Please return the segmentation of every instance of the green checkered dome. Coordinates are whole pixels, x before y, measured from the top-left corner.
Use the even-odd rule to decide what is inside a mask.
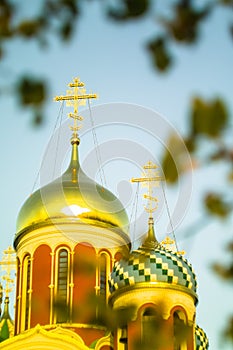
[[[167,283],[171,285],[176,285],[185,287],[196,294],[197,283],[196,280],[196,276],[190,263],[180,254],[168,250],[160,244],[159,244],[154,235],[153,221],[149,228],[148,235],[143,245],[136,250],[132,251],[127,259],[123,259],[115,263],[114,267],[109,280],[110,292],[112,293],[122,288],[137,285],[141,283],[147,283],[151,285],[157,282]]]
[[[206,333],[200,327],[196,325],[195,328],[195,336],[196,350],[207,350],[209,347],[209,342]]]

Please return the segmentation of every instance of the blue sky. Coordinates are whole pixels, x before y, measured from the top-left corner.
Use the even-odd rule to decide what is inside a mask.
[[[153,110],[164,116],[181,134],[186,133],[188,128],[187,117],[189,104],[193,95],[197,94],[205,98],[224,97],[231,112],[233,108],[232,92],[233,88],[233,71],[232,66],[233,44],[227,31],[231,18],[230,13],[225,9],[217,10],[201,28],[201,41],[194,47],[171,47],[176,58],[174,66],[169,73],[162,75],[153,70],[149,56],[145,49],[146,44],[156,31],[153,16],[132,23],[118,24],[106,20],[99,2],[89,1],[84,4],[74,39],[70,44],[62,45],[51,36],[50,41],[50,48],[44,51],[35,43],[29,43],[21,39],[17,39],[6,45],[6,57],[0,68],[0,82],[5,88],[0,100],[1,122],[1,160],[2,164],[1,179],[1,201],[2,219],[0,225],[1,238],[0,243],[1,251],[11,244],[14,236],[17,213],[32,189],[48,142],[52,134],[60,106],[52,101],[53,96],[66,92],[66,85],[73,77],[78,76],[86,83],[87,90],[99,93],[99,99],[93,103],[93,118],[98,105],[113,103],[126,103],[143,106],[146,110]],[[221,179],[227,170],[223,167],[216,171],[215,167],[205,167],[194,172],[192,186],[192,198],[186,215],[176,233],[179,245],[186,250],[188,259],[193,265],[198,277],[199,286],[198,291],[200,301],[197,310],[198,324],[205,329],[209,337],[211,350],[228,349],[232,347],[219,344],[219,335],[228,314],[233,311],[232,294],[232,287],[222,281],[212,273],[210,266],[215,261],[227,261],[224,248],[232,236],[232,220],[223,223],[213,220],[196,235],[184,240],[182,236],[194,222],[198,222],[202,217],[201,199],[204,191],[221,186]],[[10,86],[16,75],[26,73],[48,78],[50,84],[49,99],[45,111],[46,121],[41,128],[35,129],[31,127],[30,114],[20,107]],[[119,126],[113,130],[105,129],[97,130],[98,140],[100,144],[119,137],[128,138],[133,142],[145,143],[147,148],[153,148],[153,156],[158,159],[153,141],[142,133],[127,129],[126,135]],[[106,165],[106,175],[112,191],[116,193],[117,189],[112,180],[116,175],[116,182],[141,174],[130,173],[131,169],[127,164],[114,162],[110,166]],[[80,150],[81,161],[85,160],[85,156],[92,148],[89,135],[84,135]],[[40,2],[23,1],[20,6],[20,11],[30,16]],[[176,190],[167,188],[169,204],[172,211]],[[158,235],[163,239],[163,217],[158,224]],[[146,112],[141,115],[147,129],[150,118]],[[123,167],[117,175],[118,167]]]

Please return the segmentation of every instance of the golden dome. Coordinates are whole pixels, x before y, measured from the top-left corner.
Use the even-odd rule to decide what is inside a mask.
[[[72,153],[70,165],[63,175],[52,182],[33,193],[26,201],[19,212],[17,223],[16,240],[20,235],[33,228],[54,224],[73,222],[83,222],[100,226],[118,227],[125,231],[128,225],[128,218],[123,206],[116,196],[106,189],[96,183],[83,172],[79,164],[78,155],[78,144],[72,143]]]

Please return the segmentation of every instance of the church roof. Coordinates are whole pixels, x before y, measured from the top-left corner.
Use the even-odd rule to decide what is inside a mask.
[[[0,342],[9,338],[12,336],[13,336],[14,330],[14,324],[10,316],[9,311],[9,297],[6,297],[5,299],[4,306],[4,310],[2,315],[0,319]]]
[[[183,287],[197,298],[196,293],[197,284],[196,277],[191,264],[181,255],[179,253],[170,251],[157,242],[154,234],[153,221],[149,224],[148,235],[143,245],[137,249],[131,252],[127,259],[123,259],[116,263],[112,272],[109,283],[111,293],[124,288],[132,286],[140,286],[140,284],[155,285],[162,282],[172,286],[179,286]]]
[[[203,331],[204,330],[197,325],[195,327],[195,338],[196,350],[207,350],[209,347],[209,342],[206,333]]]
[[[46,330],[45,327],[38,325],[37,326],[11,338],[0,344],[0,349],[8,350],[29,349],[54,349],[79,350],[88,350],[89,348],[84,343],[84,342],[80,336],[71,330],[67,330],[58,326],[54,329],[50,330]]]
[[[20,210],[17,221],[17,232],[15,240],[16,245],[19,237],[29,229],[46,225],[72,222],[82,222],[95,225],[101,225],[120,228],[126,230],[128,223],[128,217],[123,206],[116,196],[108,190],[104,188],[88,177],[83,171],[80,166],[78,158],[78,145],[74,142],[72,145],[72,153],[70,165],[63,175],[54,181],[33,193],[26,201]]]
[[[121,260],[120,262],[116,262],[111,275],[110,286],[111,293],[126,286],[132,286],[141,283],[153,284],[155,282],[162,282],[174,285],[180,285],[196,293],[196,289],[197,283],[195,274],[190,263],[180,255],[167,250],[161,246],[155,249],[145,250],[141,247],[131,252],[128,260]]]

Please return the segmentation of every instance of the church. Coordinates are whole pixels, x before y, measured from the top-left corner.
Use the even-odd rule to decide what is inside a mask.
[[[155,233],[152,200],[152,184],[156,179],[150,175],[156,167],[151,161],[144,166],[146,177],[133,180],[140,182],[145,181],[148,185],[148,208],[148,225],[143,231],[147,232],[143,241],[137,249],[131,249],[130,235],[128,231],[129,221],[125,208],[115,195],[86,175],[79,162],[79,149],[80,139],[78,134],[80,117],[77,111],[80,102],[97,96],[85,94],[81,88],[85,85],[76,78],[68,85],[72,90],[72,94],[56,97],[57,102],[65,100],[72,103],[74,111],[68,114],[73,120],[70,154],[70,163],[66,171],[59,177],[30,195],[21,208],[16,222],[16,232],[13,243],[16,254],[16,293],[14,321],[10,318],[8,289],[4,292],[0,286],[0,301],[3,305],[0,320],[0,349],[9,350],[25,349],[30,350],[40,349],[89,350],[206,350],[209,346],[205,332],[196,324],[196,308],[198,301],[196,276],[191,264],[170,243],[168,239],[158,243]]]

